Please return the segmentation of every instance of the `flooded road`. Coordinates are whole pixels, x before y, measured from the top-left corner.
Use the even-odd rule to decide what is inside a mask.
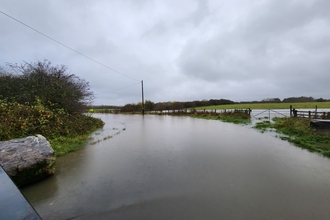
[[[191,219],[330,219],[330,160],[296,147],[286,142],[243,126],[223,122],[185,117],[126,115],[98,114],[106,124],[103,131],[95,134],[94,143],[80,150],[57,159],[57,169],[55,175],[39,183],[23,188],[22,191],[43,219]]]

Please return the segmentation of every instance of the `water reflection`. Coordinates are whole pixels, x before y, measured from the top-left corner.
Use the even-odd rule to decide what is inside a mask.
[[[174,219],[326,219],[330,213],[328,206],[330,199],[330,163],[328,159],[293,146],[279,139],[265,135],[247,127],[216,121],[185,117],[125,115],[99,115],[106,123],[105,129],[100,135],[108,135],[113,127],[118,128],[119,134],[58,159],[56,176],[24,189],[23,192],[35,207],[42,217],[47,219]]]

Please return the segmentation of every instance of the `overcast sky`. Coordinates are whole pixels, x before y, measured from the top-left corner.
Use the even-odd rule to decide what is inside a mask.
[[[92,90],[96,96],[94,104],[119,105],[130,103],[137,103],[141,101],[141,80],[144,81],[145,99],[155,102],[172,101],[189,101],[207,99],[229,99],[235,101],[250,101],[268,98],[283,98],[297,96],[311,96],[315,98],[330,98],[330,0],[322,0],[164,0],[58,0],[54,1],[34,0],[25,1],[11,0],[0,0],[0,49],[0,65],[4,66],[6,62],[13,63],[34,62],[38,60],[48,59],[55,65],[65,64],[72,73],[89,82]],[[7,14],[65,45],[111,68],[107,68],[86,58],[15,21],[2,13]]]

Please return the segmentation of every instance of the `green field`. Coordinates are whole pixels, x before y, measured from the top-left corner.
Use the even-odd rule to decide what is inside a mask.
[[[99,109],[95,109],[91,108],[90,110],[89,108],[89,113],[114,113],[115,109],[105,109],[107,108]]]
[[[196,110],[200,110],[207,109],[205,110],[224,109],[245,109],[249,108],[254,109],[289,109],[291,104],[293,108],[298,109],[315,109],[315,107],[320,108],[330,108],[330,102],[304,102],[302,103],[257,103],[237,104],[218,105],[214,106],[204,106],[195,108]]]

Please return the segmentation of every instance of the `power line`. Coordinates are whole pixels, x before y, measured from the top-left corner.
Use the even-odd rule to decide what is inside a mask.
[[[38,33],[51,40],[72,51],[79,54],[80,55],[96,63],[121,75],[134,80],[139,81],[141,80],[139,80],[127,75],[120,72],[98,61],[68,46],[49,36],[28,25],[13,17],[7,14],[2,11],[0,11],[0,13],[1,13],[19,23]]]

